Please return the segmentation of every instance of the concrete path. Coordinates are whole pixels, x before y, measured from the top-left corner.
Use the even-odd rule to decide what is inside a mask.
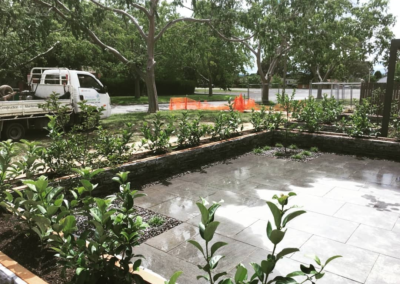
[[[219,264],[217,271],[227,271],[233,277],[236,264],[243,263],[253,273],[249,263],[262,261],[273,248],[265,233],[267,221],[272,219],[264,200],[271,200],[273,195],[290,191],[295,191],[299,195],[292,200],[292,204],[301,206],[308,212],[289,224],[284,241],[277,248],[296,247],[301,251],[284,258],[275,269],[273,273],[282,275],[299,270],[300,263],[313,263],[306,255],[315,254],[324,260],[333,255],[343,255],[326,267],[327,275],[316,283],[329,284],[398,284],[400,277],[400,185],[398,178],[400,174],[400,164],[395,162],[375,160],[327,154],[307,163],[292,162],[259,156],[251,154],[226,163],[217,165],[154,185],[144,190],[149,196],[135,200],[138,205],[178,219],[185,223],[146,242],[133,250],[137,254],[143,254],[146,258],[143,265],[167,278],[180,269],[184,273],[178,282],[182,284],[205,283],[196,280],[196,276],[202,274],[196,265],[204,263],[201,254],[186,240],[193,239],[201,242],[197,227],[200,220],[199,212],[195,203],[201,195],[210,202],[224,200],[223,206],[219,209],[215,220],[221,222],[213,242],[222,241],[230,244],[219,251],[226,257]]]

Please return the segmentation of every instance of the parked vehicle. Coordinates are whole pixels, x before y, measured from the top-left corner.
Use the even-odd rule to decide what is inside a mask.
[[[30,90],[21,92],[8,101],[0,101],[0,138],[4,139],[19,140],[23,138],[27,129],[41,129],[47,125],[48,120],[47,115],[50,114],[39,106],[54,92],[58,94],[60,99],[60,103],[70,108],[71,112],[71,124],[78,123],[80,110],[77,102],[85,100],[88,104],[98,107],[96,108],[104,107],[105,109],[102,114],[101,118],[108,118],[111,114],[111,109],[110,98],[105,87],[102,84],[95,76],[88,72],[83,71],[71,70],[63,68],[34,67],[28,76],[28,83]]]

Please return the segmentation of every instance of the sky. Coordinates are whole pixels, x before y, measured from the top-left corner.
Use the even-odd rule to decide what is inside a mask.
[[[400,0],[389,0],[389,12],[393,14],[397,19],[397,23],[396,24],[393,28],[392,30],[394,34],[396,39],[400,39]],[[189,17],[193,14],[190,10],[183,8],[178,8],[178,11],[182,16]],[[377,64],[373,67],[375,71],[379,70],[383,72],[387,72],[382,64]],[[249,73],[256,73],[257,71],[256,67],[249,67],[245,70]],[[369,0],[360,0],[361,3],[365,3]],[[256,66],[255,62],[254,61],[254,66]],[[254,60],[255,61],[255,57]]]

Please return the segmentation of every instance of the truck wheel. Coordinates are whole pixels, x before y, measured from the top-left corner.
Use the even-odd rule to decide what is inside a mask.
[[[14,141],[19,141],[19,140],[24,138],[25,134],[25,128],[22,124],[18,123],[9,123],[11,124],[6,124],[3,134],[6,139],[10,139]]]

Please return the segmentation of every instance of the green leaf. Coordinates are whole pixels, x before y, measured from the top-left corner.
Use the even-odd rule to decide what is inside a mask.
[[[298,210],[300,211],[296,211],[289,214],[285,217],[283,223],[283,227],[285,227],[288,222],[301,215],[307,212],[303,210]]]
[[[200,276],[202,275],[196,277],[197,281],[198,280],[202,278],[208,281],[209,281],[209,277],[207,276]]]
[[[289,196],[297,196],[297,194],[293,192],[289,192],[288,195]]]
[[[85,270],[85,268],[79,267],[76,269],[76,275],[80,275],[81,272]]]
[[[247,269],[242,265],[244,264],[239,264],[236,268],[235,278],[235,282],[238,283],[247,279],[248,275],[247,274]]]
[[[304,272],[300,271],[297,271],[290,273],[285,277],[289,277],[289,278],[297,276],[305,276],[306,274]]]
[[[264,279],[264,275],[262,269],[260,265],[256,263],[250,263],[250,264],[253,268],[255,272],[255,275],[259,278],[262,283]],[[252,279],[254,276],[253,274],[253,276]]]
[[[70,215],[61,220],[60,223],[62,227],[62,232],[67,235],[71,234],[77,230],[76,225],[76,220],[74,216]]]
[[[282,218],[280,210],[278,208],[273,202],[267,201],[267,203],[273,215],[275,223],[276,228],[279,229],[281,228],[281,218]]]
[[[315,277],[317,280],[322,278],[325,274],[326,273],[318,273],[314,275],[316,276]]]
[[[269,220],[267,226],[266,230],[268,238],[270,238],[272,230],[272,226]]]
[[[189,243],[195,246],[198,250],[202,252],[203,256],[204,255],[204,251],[200,244],[196,241],[192,240],[188,240]]]
[[[276,284],[298,284],[298,283],[295,279],[287,277],[283,277],[279,279],[276,282]]]
[[[314,257],[315,262],[319,265],[321,266],[321,262],[318,256],[316,254]]]
[[[180,271],[177,271],[179,272],[175,272],[170,279],[170,280],[165,282],[165,284],[176,284],[176,282],[179,276],[184,272]]]
[[[306,265],[301,264],[300,267],[301,271],[305,273],[306,274],[310,274],[316,272],[316,270],[314,266],[311,263],[309,267],[304,266]]]
[[[270,259],[264,260],[261,263],[261,267],[262,271],[266,274],[268,274],[272,272],[276,264],[274,259],[272,258],[268,258]]]
[[[204,234],[204,238],[207,242],[211,241],[214,235],[217,228],[220,223],[215,221],[216,222],[212,222],[207,225]]]
[[[214,282],[215,282],[221,277],[228,274],[226,273],[228,272],[220,272],[222,273],[215,274],[213,278]]]
[[[271,236],[269,238],[271,242],[275,245],[279,244],[281,242],[285,235],[285,232],[283,231],[278,230],[274,230],[271,232]]]
[[[333,260],[337,258],[343,257],[341,255],[337,255],[329,258],[328,258],[324,266],[325,267],[327,265]]]
[[[279,259],[285,256],[286,255],[299,251],[299,249],[297,248],[286,248],[282,250],[282,251],[277,254],[276,258]]]
[[[201,213],[202,218],[201,221],[204,225],[208,224],[209,220],[209,213],[207,209],[202,203],[198,202],[199,203],[196,203]]]
[[[215,255],[217,256],[214,256],[210,259],[209,264],[210,268],[213,269],[217,267],[218,263],[224,256],[219,255]]]
[[[226,245],[228,245],[227,243],[223,242],[217,242],[213,244],[211,248],[211,256],[213,256],[216,251],[220,248]]]

